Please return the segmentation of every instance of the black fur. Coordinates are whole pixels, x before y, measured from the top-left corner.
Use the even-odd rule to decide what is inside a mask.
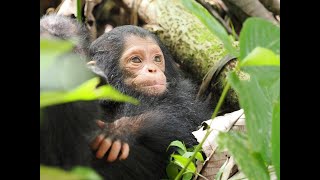
[[[97,66],[105,75],[107,82],[115,87],[121,92],[137,98],[140,102],[139,106],[128,104],[113,104],[115,114],[113,119],[106,119],[111,122],[122,117],[129,117],[128,121],[133,121],[130,123],[125,123],[119,126],[116,131],[106,127],[104,133],[109,137],[128,142],[131,148],[129,158],[124,161],[119,161],[110,164],[106,164],[106,171],[100,171],[109,179],[113,179],[113,177],[123,177],[123,179],[130,179],[129,177],[136,179],[159,179],[165,175],[165,166],[168,155],[166,150],[171,141],[177,140],[181,140],[188,146],[196,145],[196,141],[191,133],[199,126],[202,121],[209,119],[211,114],[210,109],[206,104],[195,101],[195,87],[187,80],[182,77],[171,56],[168,51],[155,35],[139,27],[129,25],[125,26],[117,27],[111,31],[101,36],[92,43],[89,50],[91,60],[97,61]],[[119,66],[119,59],[121,55],[126,38],[132,35],[144,38],[152,38],[161,49],[165,58],[165,74],[167,78],[168,86],[168,91],[163,95],[157,97],[147,96],[135,91],[123,83],[123,76]],[[120,170],[110,170],[116,167],[119,167],[124,166],[127,168]],[[148,161],[144,157],[152,157]],[[138,125],[138,130],[132,130]]]
[[[72,18],[60,15],[52,14],[51,15],[47,15],[42,17],[40,20],[40,37],[53,38],[59,39],[68,40],[74,43],[75,47],[76,48],[72,51],[78,54],[87,56],[88,54],[88,48],[92,40],[92,38],[85,27],[78,23],[76,19],[72,19]]]
[[[100,105],[95,102],[81,102],[71,103],[50,107],[43,112],[43,123],[40,130],[40,163],[47,165],[53,165],[68,169],[73,166],[78,165],[91,166],[106,179],[160,179],[165,177],[165,166],[168,158],[167,147],[172,140],[181,140],[188,146],[195,145],[196,141],[191,133],[201,122],[210,118],[210,108],[206,104],[195,101],[195,88],[190,82],[182,77],[168,51],[160,42],[155,35],[141,28],[134,26],[123,26],[116,28],[100,37],[91,44],[90,49],[90,59],[97,61],[97,68],[101,70],[104,74],[107,82],[116,87],[119,91],[132,96],[140,100],[140,105],[137,106],[125,103],[116,103],[107,101],[103,101]],[[124,84],[118,61],[122,53],[123,47],[125,40],[129,35],[133,35],[143,37],[151,37],[159,45],[165,56],[166,66],[165,74],[168,82],[168,91],[163,95],[156,97],[146,96],[131,89]],[[130,153],[128,159],[121,161],[118,160],[112,163],[107,163],[105,159],[99,160],[94,157],[94,153],[89,148],[90,141],[95,135],[100,133],[104,133],[109,137],[127,142],[130,147]],[[98,130],[94,120],[102,117],[107,123],[105,130]],[[123,117],[129,117],[115,129],[109,128],[113,126],[108,124]],[[102,114],[100,107],[105,110]]]

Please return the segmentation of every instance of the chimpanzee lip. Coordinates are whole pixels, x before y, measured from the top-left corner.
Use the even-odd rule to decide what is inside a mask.
[[[152,85],[147,85],[143,87],[155,87],[164,86],[164,84],[154,84]]]
[[[144,87],[150,87],[159,86],[163,86],[166,84],[164,82],[160,81],[161,82],[157,81],[149,81],[144,83]]]

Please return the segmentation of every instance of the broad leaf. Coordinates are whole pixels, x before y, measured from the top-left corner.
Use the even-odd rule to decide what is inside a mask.
[[[222,148],[227,148],[228,150],[234,157],[240,170],[248,177],[248,179],[270,180],[268,170],[264,163],[263,159],[261,158],[260,154],[253,152],[251,149],[252,146],[248,141],[243,135],[239,133],[230,132],[228,133],[219,133],[217,141],[219,146]]]
[[[40,91],[58,91],[69,90],[74,88],[87,80],[91,79],[95,76],[93,72],[87,68],[85,59],[76,54],[71,52],[72,45],[69,41],[55,40],[51,40],[43,39],[40,43],[41,47],[40,52]]]
[[[255,79],[258,83],[259,87],[261,88],[263,93],[269,101],[270,105],[269,103],[271,109],[273,108],[273,104],[279,100],[280,98],[280,67],[278,66],[259,66],[253,67],[255,66],[251,66],[249,67],[244,67],[242,68],[243,72],[250,74],[251,78],[251,79]]]
[[[82,177],[82,179],[91,180],[102,180],[102,177],[93,170],[89,168],[77,166],[78,167],[75,167],[70,171],[72,174],[76,174]]]
[[[180,148],[183,152],[183,153],[187,152],[187,150],[184,144],[180,141],[176,140],[176,141],[171,142],[167,149],[167,151],[170,147],[174,146]]]
[[[182,4],[193,14],[207,27],[210,31],[222,41],[225,47],[229,52],[235,56],[238,56],[238,51],[234,48],[226,31],[222,25],[207,11],[204,7],[197,2],[193,0],[181,0]]]
[[[246,66],[280,66],[280,56],[272,52],[271,50],[259,47],[257,47],[240,62],[240,65],[241,67]]]
[[[193,173],[187,172],[186,174],[185,172],[182,178],[182,180],[191,180],[193,176]]]
[[[87,101],[99,99],[107,99],[122,102],[128,102],[134,104],[138,104],[139,102],[135,99],[131,97],[122,94],[115,89],[111,86],[107,85],[101,86],[100,87],[96,89],[97,84],[99,83],[99,79],[98,78],[94,78],[82,84],[78,87],[73,90],[66,92],[41,92],[40,95],[40,108],[45,107],[50,105],[54,105],[62,103],[66,103],[74,101],[86,100]]]
[[[40,38],[40,48],[43,52],[57,55],[70,51],[74,45],[69,41],[56,39],[50,39]]]
[[[243,25],[243,27],[240,34],[240,61],[244,59],[251,51],[257,47],[261,47],[266,48],[272,50],[275,54],[280,54],[280,27],[277,26],[266,20],[259,18],[253,17],[255,18],[250,18],[245,21]]]
[[[61,40],[48,39],[40,38],[40,69],[45,68],[51,64],[52,62],[57,56],[70,51],[74,45],[69,41]]]
[[[275,168],[276,174],[279,180],[280,180],[280,101],[278,101],[274,106],[272,124],[272,164],[273,164]]]
[[[171,180],[176,179],[174,178],[178,175],[179,171],[179,166],[178,166],[172,162],[170,162],[166,168],[166,173],[169,179]]]
[[[185,167],[189,159],[181,156],[179,155],[171,155],[174,159],[173,163],[174,163],[180,167],[182,168]],[[188,166],[185,172],[190,172],[194,173],[196,170],[196,169],[195,165],[191,162]]]
[[[70,53],[69,54],[65,54],[58,58],[52,60],[51,64],[46,67],[40,67],[40,91],[59,91],[70,90],[78,86],[91,78],[95,77],[94,73],[86,67],[85,60],[74,54]],[[41,59],[40,65],[47,60],[45,59]]]
[[[246,118],[246,125],[248,132],[249,140],[253,146],[253,151],[261,153],[265,161],[270,164],[271,162],[271,130],[273,106],[273,102],[276,102],[279,98],[280,78],[279,67],[257,67],[251,66],[253,67],[246,67],[241,71],[237,74],[233,72],[229,74],[228,79],[232,87],[239,95],[239,99],[240,105],[244,110]]]
[[[84,180],[82,179],[91,180],[102,180],[102,179],[94,170],[87,168],[81,167],[77,167],[74,169],[70,171],[66,171],[59,168],[51,167],[44,166],[40,165],[40,179],[45,180],[58,180],[56,179],[63,180]]]
[[[199,152],[197,152],[195,158],[200,161],[203,162],[204,160],[202,154]],[[181,156],[188,158],[189,158],[195,153],[193,152],[186,152]]]

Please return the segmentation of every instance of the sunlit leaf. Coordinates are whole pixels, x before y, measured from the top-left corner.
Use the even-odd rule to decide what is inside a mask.
[[[55,105],[57,104],[83,100],[90,101],[90,100],[103,99],[101,98],[122,102],[128,102],[134,104],[138,104],[139,102],[135,99],[131,97],[122,94],[115,89],[111,86],[107,85],[101,86],[100,87],[96,89],[97,84],[99,83],[99,79],[96,77],[82,84],[78,87],[73,90],[66,92],[41,92],[40,95],[40,108],[45,107],[51,105]]]
[[[56,179],[63,180],[79,180],[82,178],[79,175],[75,174],[71,174],[71,173],[58,168],[49,167],[43,166],[40,165],[40,179],[43,180],[58,180]]]
[[[249,18],[244,22],[243,27],[240,33],[240,61],[244,59],[251,51],[257,47],[261,47],[266,48],[271,50],[275,53],[279,55],[280,53],[280,27],[277,26],[266,20],[260,18],[252,17],[250,18]]]
[[[102,177],[99,175],[93,170],[89,168],[81,167],[76,167],[70,171],[66,171],[59,168],[53,167],[44,166],[40,165],[40,179],[43,180],[58,180],[56,179],[63,180],[102,180]]]
[[[264,163],[263,159],[261,157],[258,153],[253,152],[251,148],[252,146],[248,141],[243,135],[239,133],[230,132],[228,133],[219,133],[217,141],[220,147],[223,148],[227,148],[228,150],[234,157],[240,170],[248,177],[248,179],[270,180],[268,170]]]
[[[240,66],[280,66],[280,56],[272,52],[271,50],[259,47],[257,47],[240,62]]]
[[[173,163],[174,163],[180,167],[183,167],[181,168],[185,167],[188,161],[188,158],[183,157],[179,155],[171,155],[174,159]],[[185,172],[190,172],[194,173],[196,170],[196,169],[195,165],[191,162],[188,166]]]
[[[182,155],[185,154],[185,151],[179,148],[175,150],[179,153],[178,154]]]
[[[95,77],[94,73],[86,67],[86,63],[84,59],[80,59],[80,57],[72,53],[63,55],[61,58],[54,59],[50,65],[46,68],[40,68],[40,91],[62,91],[69,90],[73,89],[91,78]],[[43,63],[41,59],[40,64]]]
[[[202,154],[199,152],[197,152],[195,158],[202,162],[204,161]],[[193,152],[186,152],[181,156],[188,158],[189,158],[195,153]]]
[[[249,141],[253,144],[253,150],[262,154],[263,158],[267,163],[271,163],[271,126],[272,122],[273,102],[275,102],[279,99],[280,77],[280,70],[279,66],[261,66],[257,67],[253,66],[243,68],[243,71],[230,73],[227,80],[230,82],[232,88],[236,90],[239,95],[239,99],[240,105],[244,110],[246,118],[246,125],[249,137]]]
[[[197,2],[193,0],[181,0],[182,4],[193,14],[207,27],[210,31],[222,41],[226,49],[233,55],[237,57],[239,53],[238,52],[233,46],[231,41],[225,29],[204,7]]]
[[[93,170],[89,168],[83,167],[78,167],[80,166],[76,167],[75,167],[70,171],[72,174],[76,174],[82,177],[82,179],[91,180],[102,180],[103,178]]]
[[[45,68],[51,64],[52,62],[57,56],[70,51],[74,45],[69,41],[62,40],[56,39],[50,39],[40,38],[40,68]]]
[[[280,96],[280,67],[278,66],[260,66],[253,67],[255,66],[251,66],[249,67],[242,67],[243,71],[249,74],[250,74],[251,78],[255,79],[261,88],[264,95],[265,95],[269,102],[269,108],[273,109],[273,104],[279,100]]]
[[[68,102],[66,98],[66,94],[67,96],[68,92],[43,92],[41,93],[40,94],[40,108],[42,108],[48,106],[55,105]]]
[[[272,124],[272,162],[275,168],[276,174],[279,180],[280,180],[280,101],[278,101],[274,106]]]
[[[50,39],[40,38],[40,50],[47,53],[47,52],[51,54],[55,54],[57,55],[70,51],[74,45],[69,41],[56,39]]]
[[[187,152],[187,150],[184,144],[180,141],[176,140],[176,141],[171,142],[167,149],[167,150],[171,147],[176,147],[180,148],[183,152],[183,153]]]

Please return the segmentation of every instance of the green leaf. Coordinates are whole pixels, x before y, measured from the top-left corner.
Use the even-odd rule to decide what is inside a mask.
[[[266,48],[272,50],[275,54],[280,54],[280,27],[277,26],[266,20],[260,18],[252,17],[254,18],[249,18],[244,22],[243,27],[240,34],[240,61],[244,59],[252,50],[259,46],[260,47]]]
[[[70,171],[66,171],[59,168],[51,167],[40,165],[40,179],[45,180],[58,180],[56,179],[63,180],[102,180],[102,177],[99,175],[93,170],[89,168],[81,167],[77,167],[74,169]]]
[[[194,149],[198,146],[196,145],[193,146],[188,148],[187,147],[187,151],[191,152],[195,150]]]
[[[73,53],[68,53],[66,54],[61,54],[60,56],[50,60],[50,65],[46,64],[47,59],[43,58],[40,61],[40,91],[59,91],[70,90],[78,86],[82,83],[96,76],[92,71],[87,68],[85,59],[84,59],[77,55]]]
[[[56,39],[50,39],[40,38],[40,67],[44,67],[44,68],[50,65],[55,58],[59,55],[70,51],[74,45],[69,41]]]
[[[44,51],[42,52],[47,52],[47,51],[51,53],[51,54],[55,54],[57,55],[70,51],[74,45],[69,41],[57,39],[50,39],[40,38],[40,50]]]
[[[234,156],[236,162],[240,169],[248,178],[249,179],[270,180],[268,170],[264,163],[263,158],[262,160],[261,155],[250,150],[252,146],[249,142],[245,137],[245,136],[239,133],[231,132],[228,133],[219,133],[217,141],[219,146],[222,148],[227,148],[230,153]]]
[[[74,174],[76,174],[82,177],[82,179],[91,180],[102,180],[103,178],[93,170],[89,168],[83,167],[77,166],[79,167],[74,167],[70,172]]]
[[[105,85],[103,86],[98,87],[100,88],[95,89],[95,94],[97,98],[102,99],[107,99],[120,102],[126,102],[131,103],[138,106],[139,102],[138,100],[134,98],[123,94],[113,87],[109,85]]]
[[[178,154],[182,155],[185,154],[185,151],[179,148],[175,150],[179,153]]]
[[[202,154],[199,152],[197,152],[195,158],[202,162],[204,161]],[[186,152],[181,156],[188,158],[189,158],[195,153],[193,152]]]
[[[111,86],[107,85],[101,86],[100,87],[96,89],[96,87],[99,82],[99,78],[97,77],[87,81],[76,88],[75,89],[68,92],[41,92],[40,95],[40,108],[46,107],[47,106],[54,105],[62,103],[66,103],[74,101],[86,100],[87,101],[99,99],[108,99],[121,102],[128,102],[133,104],[137,104],[139,103],[137,99],[122,94],[115,89]]]
[[[193,173],[184,173],[183,177],[181,178],[184,180],[188,180],[192,179],[193,175]]]
[[[167,176],[168,176],[170,180],[175,179],[176,175],[177,176],[179,172],[179,166],[178,166],[172,162],[171,163],[170,162],[166,168],[166,170]]]
[[[40,164],[40,179],[43,180],[57,180],[55,179],[64,180],[79,180],[82,178],[79,175],[73,174],[70,173],[61,169],[57,168],[42,166]]]
[[[226,166],[228,161],[226,161],[220,168],[217,174],[216,175],[216,180],[220,180],[222,176],[223,170],[224,172],[225,166]]]
[[[273,103],[277,101],[281,97],[279,96],[280,84],[280,70],[279,66],[260,66],[258,67],[252,66],[248,67],[244,67],[242,71],[238,72],[238,76],[234,71],[228,75],[228,80],[233,88],[239,95],[239,99],[240,105],[244,110],[246,118],[246,125],[249,137],[248,136],[249,140],[253,146],[252,147],[255,152],[260,152],[263,158],[267,163],[271,164],[271,127],[272,121]]]
[[[193,0],[181,0],[182,4],[206,26],[209,30],[223,42],[225,48],[233,55],[237,57],[239,53],[238,52],[233,46],[227,33],[223,26],[201,5],[197,2]]]
[[[48,106],[60,104],[68,102],[69,101],[65,98],[68,93],[66,92],[40,92],[40,108],[43,108]],[[69,102],[71,102],[70,100]]]
[[[280,56],[272,52],[271,50],[259,47],[257,47],[240,62],[240,67],[243,66],[280,66]]]
[[[177,141],[172,141],[169,145],[167,149],[167,152],[169,148],[173,146],[180,148],[183,152],[183,153],[187,152],[187,150],[184,144],[180,141],[176,140]]]
[[[280,180],[280,101],[278,101],[274,106],[272,124],[272,162],[275,168],[276,173],[278,180]]]
[[[241,68],[247,73],[250,74],[252,78],[256,80],[263,93],[266,97],[268,100],[269,104],[269,108],[272,109],[273,108],[273,104],[279,100],[280,98],[280,67],[278,66],[267,66],[253,67],[254,66],[247,67],[249,66]]]
[[[185,167],[189,159],[179,155],[172,155],[170,156],[174,158],[173,164],[174,163],[180,167],[182,168]],[[196,168],[194,164],[194,163],[191,162],[188,166],[185,172],[189,172],[194,173],[196,172]]]

